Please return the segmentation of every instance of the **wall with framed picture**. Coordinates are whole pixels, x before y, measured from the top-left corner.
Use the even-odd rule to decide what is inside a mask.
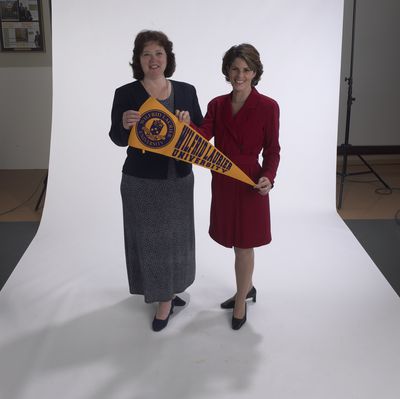
[[[1,50],[5,52],[12,52],[27,51],[42,52],[45,50],[44,43],[44,36],[42,15],[41,6],[41,0],[0,0],[0,34]]]
[[[43,49],[30,50],[26,48],[19,50],[4,50],[0,45],[0,119],[1,123],[0,136],[0,169],[47,169],[48,165],[52,112],[52,62],[51,9],[49,0],[40,0],[38,15],[40,19],[40,26],[43,39]],[[1,5],[14,2],[0,0]],[[0,26],[0,39],[3,34]],[[8,10],[13,10],[8,7],[2,7]]]

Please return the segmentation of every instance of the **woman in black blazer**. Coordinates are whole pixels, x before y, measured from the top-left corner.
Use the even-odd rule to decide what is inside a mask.
[[[127,155],[122,171],[121,192],[123,207],[125,250],[130,293],[143,295],[146,303],[158,302],[158,306],[152,325],[153,331],[160,331],[166,326],[175,306],[184,306],[185,302],[175,294],[182,292],[193,283],[195,275],[195,251],[193,193],[194,178],[191,164],[128,146]],[[109,136],[117,146],[127,146],[130,130],[140,117],[138,109],[150,96],[158,99],[161,103],[182,120],[189,114],[194,123],[201,124],[203,117],[199,106],[195,88],[189,84],[168,79],[175,70],[175,56],[172,50],[172,43],[164,33],[156,31],[142,31],[136,37],[133,51],[132,66],[135,81],[118,88],[115,93],[112,109],[112,123]]]

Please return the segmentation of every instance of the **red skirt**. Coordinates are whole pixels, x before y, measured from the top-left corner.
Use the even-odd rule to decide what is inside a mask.
[[[209,234],[213,240],[226,247],[250,248],[257,247],[268,244],[271,240],[269,196],[262,196],[251,186],[235,179],[213,172],[212,183],[212,198],[211,205]],[[257,183],[261,168],[258,163],[255,165],[246,167],[237,165]]]

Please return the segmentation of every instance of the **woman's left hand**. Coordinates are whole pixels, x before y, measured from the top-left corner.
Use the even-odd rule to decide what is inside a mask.
[[[261,177],[258,181],[257,185],[253,188],[257,189],[259,194],[264,196],[268,194],[272,187],[272,185],[270,181],[267,177]]]
[[[190,124],[191,121],[189,112],[187,111],[182,111],[177,109],[175,112],[175,114],[179,120],[179,121],[183,122],[187,124]]]

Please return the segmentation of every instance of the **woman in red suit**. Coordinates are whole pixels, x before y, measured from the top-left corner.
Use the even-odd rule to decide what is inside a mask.
[[[214,137],[216,147],[226,155],[258,184],[254,188],[235,179],[213,172],[211,213],[209,233],[214,240],[225,247],[234,248],[237,291],[234,296],[221,304],[222,308],[233,309],[232,328],[237,330],[245,323],[247,314],[246,299],[252,298],[256,302],[256,292],[252,280],[254,265],[254,247],[265,245],[271,242],[269,199],[268,193],[272,189],[280,158],[280,147],[278,139],[279,125],[279,107],[276,101],[259,93],[255,88],[263,72],[263,68],[258,51],[251,44],[242,44],[229,48],[223,58],[222,71],[226,79],[232,86],[232,93],[214,98],[209,104],[207,113],[200,129],[207,139]],[[262,165],[258,160],[260,152],[262,156]]]

